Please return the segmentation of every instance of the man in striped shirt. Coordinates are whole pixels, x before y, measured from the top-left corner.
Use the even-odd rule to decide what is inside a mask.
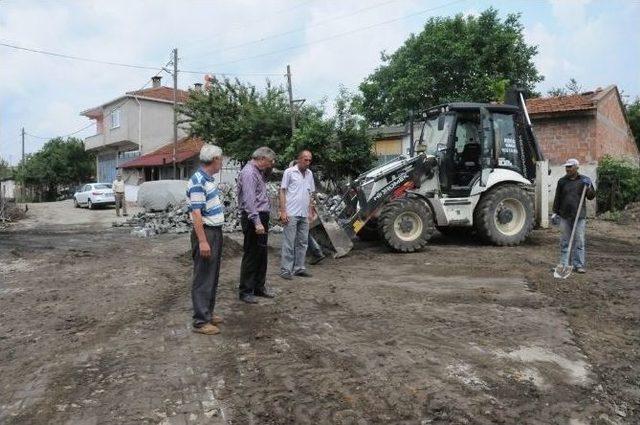
[[[188,202],[193,224],[193,229],[191,235],[191,244],[194,267],[192,290],[193,313],[193,328],[194,332],[210,335],[217,335],[220,331],[217,325],[222,323],[222,317],[213,314],[220,270],[222,246],[222,225],[224,221],[223,205],[220,199],[220,193],[213,177],[222,167],[222,150],[218,146],[205,144],[200,151],[200,167],[189,180],[187,191]]]

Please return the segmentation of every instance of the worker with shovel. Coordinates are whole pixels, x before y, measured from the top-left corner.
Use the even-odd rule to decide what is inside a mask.
[[[586,273],[585,243],[586,209],[585,197],[591,201],[595,196],[595,190],[590,178],[578,173],[579,160],[571,158],[565,164],[566,175],[558,180],[553,207],[552,223],[560,225],[561,233],[561,248],[560,263],[556,268],[556,274],[562,277],[568,276],[573,269],[578,273]]]

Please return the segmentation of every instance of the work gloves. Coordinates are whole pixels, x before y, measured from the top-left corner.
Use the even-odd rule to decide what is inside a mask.
[[[587,186],[591,186],[592,184],[592,182],[590,178],[584,175],[580,175],[580,179],[583,184]]]
[[[554,215],[553,213],[550,220],[552,224],[556,226],[560,224],[560,217],[558,214],[554,213]]]

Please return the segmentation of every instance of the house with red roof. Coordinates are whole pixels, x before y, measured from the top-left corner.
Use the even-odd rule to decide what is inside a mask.
[[[161,85],[161,76],[152,77],[152,87],[126,93],[99,106],[91,107],[80,114],[95,121],[97,134],[87,137],[84,141],[86,150],[96,153],[97,171],[97,180],[103,182],[110,182],[114,180],[118,168],[135,158],[154,152],[173,141],[173,105],[174,89]],[[171,167],[157,167],[158,174],[144,175],[144,170],[140,169],[141,174],[131,173],[126,176],[127,183],[138,184],[139,180],[173,178],[172,153],[169,160]],[[189,95],[189,91],[177,90],[176,97],[178,103],[184,103]],[[178,169],[180,178],[187,178],[188,169],[180,163]],[[178,128],[178,140],[185,138],[187,134],[183,129]],[[201,85],[197,84],[196,89]]]
[[[637,163],[640,159],[639,151],[629,125],[619,91],[614,84],[603,89],[570,95],[528,99],[527,106],[534,130],[544,155],[552,167],[561,165],[569,158],[577,158],[585,168],[596,166],[599,160],[606,155],[627,159]]]

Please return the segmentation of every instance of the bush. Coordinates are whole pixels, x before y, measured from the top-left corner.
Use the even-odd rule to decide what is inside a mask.
[[[598,177],[598,191],[597,204],[599,212],[612,211],[622,210],[627,204],[640,200],[640,168],[636,165],[626,160],[605,156],[599,163],[597,171]]]

